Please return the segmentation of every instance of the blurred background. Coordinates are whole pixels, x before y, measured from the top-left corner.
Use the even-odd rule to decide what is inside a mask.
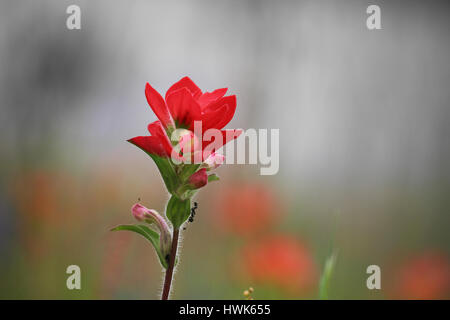
[[[244,299],[243,291],[253,286],[253,299],[316,299],[324,262],[334,249],[340,252],[329,287],[330,299],[448,299],[450,295],[449,239],[450,183],[450,90],[450,54],[448,8],[445,2],[393,1],[114,1],[18,1],[0,2],[0,299],[157,299],[164,274],[150,245],[135,234],[107,231],[118,224],[134,222],[129,208],[140,198],[143,205],[163,212],[168,197],[153,161],[125,140],[146,133],[146,125],[155,120],[143,94],[146,81],[163,94],[178,79],[188,74],[205,92],[224,87],[237,96],[238,108],[229,128],[280,128],[280,171],[275,176],[259,176],[259,165],[226,165],[217,170],[222,179],[199,191],[197,217],[183,234],[180,268],[176,272],[174,299]],[[81,267],[82,290],[66,289],[66,268],[73,263]],[[66,8],[73,3],[81,7],[81,30],[66,29]],[[366,26],[368,4],[380,5],[382,30],[369,31]],[[366,289],[366,268],[373,264],[381,266],[381,290]]]

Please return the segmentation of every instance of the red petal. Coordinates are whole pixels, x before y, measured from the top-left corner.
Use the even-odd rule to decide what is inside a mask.
[[[227,88],[220,88],[222,89],[217,89],[212,92],[206,92],[201,95],[197,100],[198,103],[202,109],[209,105],[211,103],[223,97],[227,91]]]
[[[167,104],[172,115],[177,125],[184,125],[189,129],[193,129],[193,125],[195,120],[201,120],[201,112],[199,106],[192,96],[188,89],[184,87],[180,89],[171,93],[166,99]]]
[[[148,128],[148,130],[152,136],[157,137],[162,144],[166,152],[170,155],[172,151],[172,145],[169,139],[169,138],[164,130],[160,121],[156,121],[154,122],[149,124],[147,128]]]
[[[238,138],[243,132],[243,130],[241,129],[228,129],[226,130],[221,130],[222,134],[224,138],[224,145],[229,142],[233,140]]]
[[[214,128],[221,129],[229,123],[233,117],[236,109],[236,96],[233,95],[222,98],[216,102],[212,103],[212,104],[205,108],[204,113],[202,116],[203,124],[203,129],[206,130],[210,128]]]
[[[215,140],[211,142],[203,145],[203,151],[204,149],[203,156],[205,160],[212,152],[215,152],[227,143],[237,138],[242,134],[243,130],[239,129],[231,129],[227,130],[221,130],[222,136],[222,141],[218,141],[217,144]],[[208,146],[212,144],[213,142],[215,147],[215,148],[211,150],[209,150]]]
[[[145,93],[148,103],[157,117],[166,128],[174,124],[172,120],[168,109],[164,100],[160,94],[152,87],[147,82],[145,89]]]
[[[232,96],[228,96],[221,98],[210,104],[202,110],[204,113],[213,112],[225,104],[228,104],[232,106],[236,107],[236,96],[234,95],[230,95]]]
[[[220,127],[218,126],[222,121],[222,117],[228,112],[229,106],[226,104],[221,106],[217,109],[215,111],[206,113],[202,115],[202,127],[203,131],[205,131],[212,128],[220,129],[224,126]]]
[[[157,155],[161,157],[166,157],[168,156],[159,138],[151,136],[138,136],[127,140],[127,141],[135,145],[144,151],[150,154]]]
[[[188,77],[184,77],[169,88],[166,93],[166,101],[170,94],[182,88],[187,88],[189,92],[190,92],[192,96],[200,96],[202,93],[201,89]]]

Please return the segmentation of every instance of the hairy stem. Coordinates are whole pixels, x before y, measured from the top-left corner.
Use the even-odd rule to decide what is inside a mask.
[[[164,283],[162,296],[161,300],[168,300],[168,299],[170,292],[171,284],[173,276],[173,272],[176,258],[178,244],[179,230],[180,229],[174,229],[173,231],[173,235],[171,251],[169,261],[169,265],[166,271],[166,273]]]

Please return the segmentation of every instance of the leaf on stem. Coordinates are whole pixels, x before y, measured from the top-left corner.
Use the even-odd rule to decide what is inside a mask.
[[[221,179],[215,174],[210,174],[208,177],[208,183],[213,181],[217,181]]]
[[[167,205],[166,211],[166,215],[173,225],[174,229],[179,229],[182,224],[187,220],[190,214],[190,210],[191,202],[190,198],[185,200],[179,199],[177,196],[173,195],[170,199]]]
[[[168,259],[165,258],[161,252],[160,248],[159,239],[159,234],[145,225],[120,225],[110,230],[113,231],[120,231],[124,230],[127,231],[131,231],[139,234],[148,240],[153,246],[157,254],[161,264],[166,270],[168,266]]]

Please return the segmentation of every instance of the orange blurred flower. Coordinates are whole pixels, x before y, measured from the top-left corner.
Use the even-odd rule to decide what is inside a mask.
[[[401,299],[444,299],[449,297],[450,289],[450,264],[447,256],[439,252],[431,251],[415,256],[404,262],[397,272],[397,278],[395,282],[394,293],[396,298]]]
[[[15,178],[12,183],[12,195],[18,208],[19,212],[35,218],[53,218],[57,212],[58,204],[56,195],[60,187],[56,178],[57,177],[53,172],[39,171],[34,171],[25,173],[13,178]]]
[[[274,193],[267,187],[263,185],[251,184],[235,184],[227,186],[218,196],[215,202],[216,210],[215,218],[218,225],[222,229],[228,232],[233,232],[240,235],[244,235],[262,230],[273,224],[280,214],[280,205]]]
[[[290,236],[276,235],[262,239],[256,243],[248,245],[241,251],[241,256],[239,260],[243,262],[244,272],[249,279],[255,283],[274,285],[290,294],[296,294],[303,293],[313,288],[317,282],[318,274],[312,255],[306,246],[296,238]]]
[[[123,233],[124,234],[111,236],[109,233],[103,243],[104,247],[104,252],[101,261],[101,269],[99,294],[102,299],[110,298],[114,298],[123,279],[125,268],[126,256],[131,244],[131,234]]]
[[[12,175],[9,182],[9,195],[17,214],[18,228],[18,237],[26,252],[33,259],[41,259],[53,250],[52,246],[62,247],[71,246],[73,241],[78,237],[80,232],[88,232],[95,218],[100,219],[102,214],[109,214],[116,208],[124,207],[121,203],[120,191],[121,174],[98,173],[97,170],[87,178],[78,176],[68,170],[40,168],[30,169],[19,171]],[[54,242],[55,237],[60,237],[59,243]]]

